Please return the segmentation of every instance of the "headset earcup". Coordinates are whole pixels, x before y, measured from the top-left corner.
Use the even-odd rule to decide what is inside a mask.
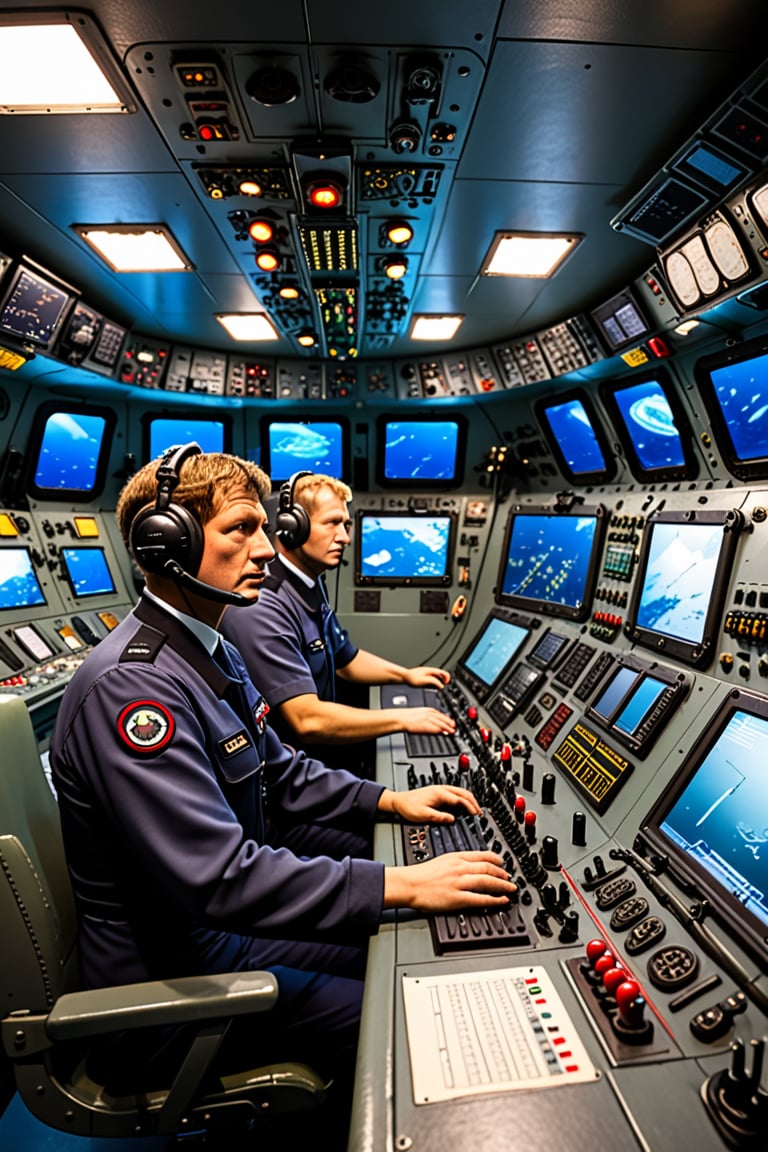
[[[308,514],[302,506],[294,503],[289,510],[279,511],[276,518],[275,534],[284,546],[290,550],[297,548],[306,542],[310,534],[310,520]]]
[[[193,576],[197,574],[202,560],[204,541],[202,528],[195,515],[181,505],[172,503],[167,508],[160,510],[153,508],[146,509],[136,517],[131,527],[129,545],[136,562],[147,572],[161,574],[168,560],[176,561],[186,572]]]

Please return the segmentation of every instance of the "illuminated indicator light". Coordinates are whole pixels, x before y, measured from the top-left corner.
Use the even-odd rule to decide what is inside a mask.
[[[648,342],[648,346],[652,353],[658,358],[665,358],[669,356],[670,352],[669,348],[663,339],[659,337],[651,337]]]
[[[317,336],[314,332],[308,331],[302,331],[297,337],[297,342],[303,347],[313,347],[317,342]]]
[[[280,266],[280,259],[277,253],[270,249],[264,249],[256,254],[256,264],[262,271],[269,272],[275,271]]]
[[[566,1041],[565,1037],[555,1037],[552,1041],[553,1045],[561,1045],[567,1042]]]
[[[575,1073],[579,1071],[579,1064],[566,1065],[564,1071],[571,1073]]]
[[[257,218],[251,222],[248,228],[249,234],[254,241],[260,243],[264,243],[272,240],[274,233],[274,228],[270,221],[262,218]]]
[[[387,225],[386,235],[390,243],[398,245],[407,244],[413,237],[413,230],[411,226],[404,221],[393,221]]]
[[[541,998],[535,1000],[536,1005],[537,1004],[545,1004],[547,1001],[545,997],[541,997]],[[531,991],[540,991],[540,989],[534,989]]]
[[[300,294],[299,290],[297,287],[290,285],[285,285],[279,291],[279,296],[284,299],[297,299]]]
[[[385,275],[390,279],[397,280],[403,277],[407,273],[408,265],[406,258],[390,258],[385,262],[384,267]]]
[[[321,182],[315,182],[308,184],[306,192],[307,199],[313,207],[324,210],[333,209],[340,205],[342,200],[342,191],[340,185],[328,180]]]
[[[262,187],[257,181],[250,179],[245,179],[239,185],[239,189],[240,194],[247,196],[257,197],[262,195]]]
[[[628,366],[633,367],[639,366],[649,362],[649,357],[643,348],[636,348],[621,354],[621,358]]]

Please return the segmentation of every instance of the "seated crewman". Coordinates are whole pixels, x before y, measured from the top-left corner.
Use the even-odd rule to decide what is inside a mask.
[[[142,468],[125,486],[116,508],[120,531],[146,576],[146,588],[135,608],[83,662],[64,693],[51,745],[51,760],[78,914],[82,974],[85,987],[257,968],[274,970],[281,988],[276,1012],[233,1024],[218,1060],[305,1060],[329,1076],[349,1068],[356,1043],[367,937],[375,931],[385,909],[400,907],[431,911],[506,904],[515,888],[492,852],[455,853],[413,867],[387,867],[370,858],[374,822],[381,819],[440,822],[454,819],[445,806],[478,812],[472,793],[446,785],[400,793],[319,763],[284,746],[265,723],[268,709],[233,646],[220,640],[217,626],[225,601],[254,604],[273,550],[264,531],[266,478],[255,465],[225,454],[204,454],[189,444]],[[179,1037],[165,1032],[152,1047],[132,1033],[107,1043],[104,1055],[119,1084],[161,1069]]]
[[[327,757],[330,765],[338,763],[343,750],[327,750],[327,744],[346,745],[402,731],[425,733],[453,733],[456,721],[446,713],[434,707],[396,707],[370,710],[337,701],[337,679],[359,685],[401,684],[440,689],[450,680],[450,673],[438,667],[405,667],[355,646],[329,606],[323,573],[338,568],[350,542],[349,487],[339,480],[319,474],[297,473],[280,490],[275,526],[277,556],[270,569],[255,612],[229,608],[222,619],[221,630],[239,648],[251,676],[263,690],[272,709],[272,722],[283,740]]]

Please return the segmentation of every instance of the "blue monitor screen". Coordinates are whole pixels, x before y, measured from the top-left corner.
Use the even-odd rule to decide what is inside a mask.
[[[115,586],[103,550],[99,548],[62,548],[61,552],[66,574],[74,594],[77,598],[115,593]]]
[[[36,489],[63,491],[94,492],[107,423],[105,416],[66,411],[50,413],[45,422],[33,479]]]
[[[503,603],[535,605],[545,611],[577,618],[588,610],[597,559],[596,553],[600,540],[597,515],[518,513],[512,517],[508,530],[497,597]]]
[[[713,369],[710,374],[711,383],[732,445],[733,453],[737,462],[748,462],[768,457],[768,353]]]
[[[358,514],[356,541],[358,563],[357,574],[362,581],[432,583],[448,583],[453,535],[454,518],[449,514],[394,514],[367,512]]]
[[[490,687],[517,653],[528,634],[528,629],[509,621],[492,616],[462,661],[463,666],[479,681],[485,686]]]
[[[394,482],[419,483],[423,482],[452,483],[460,479],[461,464],[459,459],[460,425],[456,420],[385,420],[379,428],[381,460],[379,476],[382,485]]]
[[[683,467],[686,463],[681,437],[668,399],[661,385],[654,379],[615,390],[612,395],[627,436],[641,469],[650,471],[667,468]]]
[[[268,424],[267,436],[268,463],[264,462],[273,483],[284,482],[297,471],[305,470],[339,478],[344,477],[344,429],[340,422],[285,422],[273,421]]]
[[[149,459],[153,460],[160,456],[171,446],[197,442],[204,453],[225,451],[225,430],[223,421],[191,418],[154,418],[149,425]]]
[[[634,734],[667,687],[664,683],[649,676],[644,678],[614,721],[616,728],[630,735]]]
[[[542,417],[548,425],[553,439],[558,446],[568,470],[575,477],[589,473],[606,472],[606,461],[600,446],[595,429],[584,404],[580,399],[573,398],[563,403],[544,406],[541,410]]]
[[[28,549],[23,547],[7,547],[0,549],[0,609],[25,608],[40,605],[45,605],[46,601],[36,576]]]
[[[646,530],[652,533],[640,590],[636,622],[638,626],[658,635],[672,637],[697,646],[703,639],[716,579],[724,536],[723,523],[689,523],[677,521],[651,523]]]
[[[768,878],[765,855],[768,838],[768,775],[764,767],[768,761],[768,719],[737,708],[660,823],[659,828],[680,853],[685,854],[695,871],[705,873],[721,893],[726,893],[761,923],[763,938],[768,924]]]
[[[46,346],[51,342],[73,297],[30,269],[19,267],[14,277],[0,312],[0,328],[27,340]]]

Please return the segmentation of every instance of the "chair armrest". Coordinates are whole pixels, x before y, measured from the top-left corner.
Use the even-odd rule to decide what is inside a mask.
[[[53,1041],[79,1039],[117,1031],[225,1018],[269,1010],[275,1005],[278,995],[277,981],[271,973],[260,971],[240,972],[181,978],[169,981],[155,981],[76,992],[60,996],[45,1021],[46,1032]]]

